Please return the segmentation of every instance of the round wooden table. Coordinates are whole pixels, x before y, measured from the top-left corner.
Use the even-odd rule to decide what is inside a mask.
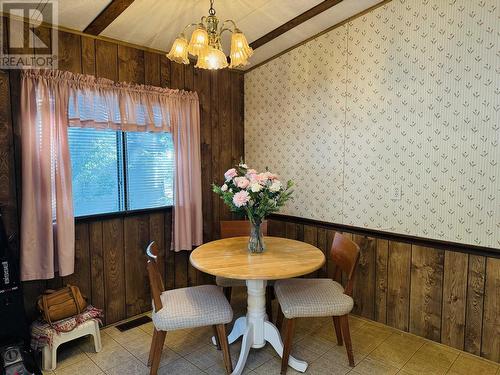
[[[319,269],[325,263],[325,256],[321,250],[309,244],[299,241],[275,237],[265,237],[266,250],[259,254],[250,254],[247,249],[248,237],[234,237],[210,242],[200,246],[191,253],[190,261],[193,266],[203,272],[217,276],[236,279],[246,280],[248,294],[247,299],[248,304],[247,315],[236,320],[228,339],[230,344],[236,341],[239,337],[243,336],[242,345],[238,362],[233,372],[234,375],[239,375],[243,372],[250,348],[261,348],[265,346],[266,341],[270,343],[279,355],[283,355],[283,345],[279,331],[273,323],[268,320],[265,307],[265,297],[267,280],[285,279],[303,275]],[[290,356],[289,365],[297,371],[305,372],[307,368],[307,363]]]

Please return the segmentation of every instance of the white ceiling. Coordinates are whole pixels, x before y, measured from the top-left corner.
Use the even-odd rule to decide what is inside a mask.
[[[103,31],[101,35],[123,41],[164,51],[168,51],[174,39],[183,29],[185,25],[198,21],[200,17],[208,13],[209,0],[135,0],[122,14]],[[220,19],[233,19],[251,42],[257,39],[300,14],[322,2],[322,0],[215,0],[215,8]],[[251,64],[245,68],[249,68],[311,37],[349,17],[366,9],[383,0],[344,0],[343,2],[316,16],[257,49],[250,60]],[[81,31],[109,4],[111,0],[59,0],[59,25]],[[224,46],[227,53],[229,35],[225,35]],[[41,0],[42,4],[48,0]]]

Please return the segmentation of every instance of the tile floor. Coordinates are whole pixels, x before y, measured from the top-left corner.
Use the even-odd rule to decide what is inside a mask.
[[[356,364],[354,368],[349,367],[344,347],[337,346],[332,321],[327,318],[299,320],[296,327],[295,342],[292,354],[309,362],[307,374],[324,375],[350,374],[355,375],[409,374],[500,375],[500,365],[443,345],[363,319],[351,316],[350,325]],[[60,348],[57,369],[49,374],[66,375],[95,375],[100,374],[123,375],[137,375],[150,374],[146,366],[152,334],[152,324],[149,323],[122,333],[112,326],[102,330],[103,351],[94,354],[91,339],[82,339]],[[212,329],[208,327],[199,329],[177,331],[168,333],[158,374],[181,375],[210,374],[224,374],[222,355],[210,343]],[[271,347],[267,346],[262,349],[251,351],[247,363],[245,375],[269,375],[280,374],[280,359]],[[245,310],[245,296],[243,291],[233,296],[233,306],[235,310],[235,316],[241,316]],[[241,340],[231,345],[231,351],[233,363],[237,361]],[[290,368],[287,374],[294,375],[299,373]]]

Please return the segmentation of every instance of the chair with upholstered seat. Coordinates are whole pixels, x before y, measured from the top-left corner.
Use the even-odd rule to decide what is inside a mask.
[[[276,297],[279,303],[279,307],[277,323],[278,329],[283,325],[284,348],[282,359],[281,373],[286,375],[293,339],[294,329],[296,318],[309,317],[319,317],[332,316],[338,344],[341,345],[345,342],[349,365],[354,367],[354,359],[349,328],[348,316],[354,305],[352,294],[354,283],[354,273],[359,260],[359,245],[342,235],[336,232],[330,253],[334,266],[334,279],[305,279],[301,278],[284,280],[278,280],[274,287]],[[341,285],[342,273],[346,273],[347,279],[345,288]]]
[[[158,254],[157,243],[151,242],[146,251],[148,260],[147,267],[153,302],[152,318],[154,326],[153,337],[148,362],[151,367],[150,374],[157,374],[165,337],[168,331],[205,326],[213,326],[218,342],[218,347],[222,349],[225,368],[228,375],[232,372],[232,366],[226,332],[225,324],[232,322],[233,312],[229,303],[220,288],[214,285],[205,285],[165,291],[162,278],[156,261]]]
[[[249,220],[233,220],[229,221],[220,221],[220,238],[226,238],[244,236],[249,236],[251,225]],[[216,284],[222,287],[225,295],[229,302],[231,301],[232,289],[234,287],[246,286],[246,281],[244,280],[234,279],[216,276]],[[268,284],[266,292],[266,311],[270,320],[272,319],[272,302],[273,294],[272,281],[268,281]],[[267,234],[267,221],[263,221],[261,225],[263,234],[265,237]]]

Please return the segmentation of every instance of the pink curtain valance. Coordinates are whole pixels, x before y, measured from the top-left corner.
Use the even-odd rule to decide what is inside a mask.
[[[21,75],[35,81],[42,81],[48,84],[64,84],[69,91],[68,108],[68,126],[133,131],[171,132],[173,124],[177,120],[177,116],[173,113],[173,108],[178,106],[179,102],[193,101],[198,104],[198,97],[196,92],[119,82],[93,76],[55,70],[25,70]]]
[[[21,110],[22,184],[21,245],[21,276],[23,280],[46,279],[53,278],[57,271],[61,277],[74,273],[74,224],[71,167],[67,130],[68,126],[72,126],[131,131],[171,132],[175,151],[174,221],[172,249],[176,251],[189,250],[202,243],[200,127],[199,101],[196,93],[192,92],[125,83],[118,83],[102,78],[54,70],[26,70],[21,73]]]

